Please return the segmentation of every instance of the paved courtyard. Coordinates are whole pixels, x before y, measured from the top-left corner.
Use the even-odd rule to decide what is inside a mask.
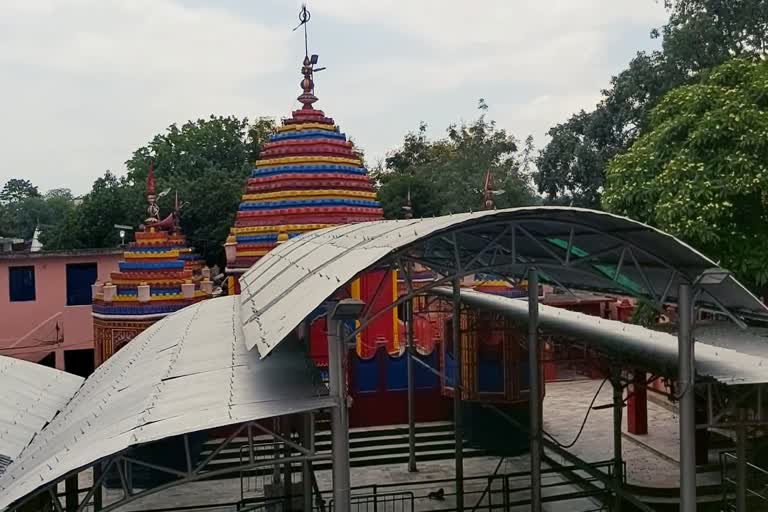
[[[649,436],[633,436],[623,432],[623,451],[627,466],[627,478],[630,483],[644,486],[675,487],[678,483],[677,446],[677,417],[667,408],[649,401]],[[399,483],[404,485],[379,491],[390,492],[399,488],[414,492],[416,509],[425,511],[454,508],[455,486],[449,481],[454,475],[453,461],[419,462],[419,473],[409,473],[404,465],[353,468],[351,475],[353,487]],[[570,443],[576,434],[589,404],[601,380],[548,383],[544,405],[545,429],[561,443]],[[232,504],[241,498],[241,482],[239,478],[206,482],[197,482],[169,489],[130,504],[122,510],[141,510],[209,504]],[[612,410],[607,408],[591,412],[583,433],[570,451],[585,460],[594,462],[611,458],[613,452],[612,439]],[[498,457],[477,457],[464,460],[465,477],[487,476],[493,473],[499,463]],[[600,505],[591,498],[579,498],[545,505],[545,510],[555,512],[596,510]],[[480,499],[488,479],[470,480],[465,485],[465,503],[469,510],[476,505],[488,507],[488,497]],[[544,496],[559,495],[582,490],[555,474],[546,474]],[[505,458],[498,473],[526,472],[529,467],[528,456]],[[316,476],[320,490],[332,489],[330,471],[318,471]],[[605,383],[595,405],[609,404],[612,400],[610,385]],[[528,484],[527,477],[510,479],[510,488],[523,488]],[[524,489],[511,494],[510,501],[523,500],[529,498],[529,491]],[[105,504],[119,498],[122,492],[110,490],[105,497]],[[440,489],[445,493],[445,500],[428,499],[428,495]],[[234,506],[211,507],[210,510],[235,510]],[[82,474],[82,485],[89,485],[89,475]],[[357,493],[368,494],[369,489],[360,489]],[[519,506],[515,510],[527,510],[528,506]],[[496,481],[494,488],[499,489],[502,482]],[[246,495],[251,484],[245,481]]]

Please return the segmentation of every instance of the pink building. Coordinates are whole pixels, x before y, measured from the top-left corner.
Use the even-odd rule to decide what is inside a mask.
[[[0,354],[37,362],[84,376],[94,369],[93,323],[91,313],[92,294],[91,285],[97,280],[108,281],[111,272],[117,271],[122,250],[116,248],[70,251],[0,252]]]

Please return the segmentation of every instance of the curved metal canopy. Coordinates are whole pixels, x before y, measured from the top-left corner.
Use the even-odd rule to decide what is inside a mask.
[[[11,461],[17,458],[38,431],[54,417],[64,407],[84,381],[81,377],[37,364],[5,356],[0,356],[0,412],[0,476]]]
[[[577,208],[549,207],[529,207],[461,214],[418,220],[380,221],[334,227],[309,233],[286,242],[261,259],[241,277],[241,314],[246,343],[249,349],[256,347],[263,358],[312,311],[358,274],[373,267],[394,267],[408,261],[418,262],[447,277],[486,272],[512,277],[522,276],[531,265],[541,270],[542,279],[564,287],[641,296],[657,304],[676,301],[678,283],[695,283],[702,273],[717,267],[716,263],[669,234],[630,219],[602,212]],[[764,305],[732,276],[722,276],[719,282],[703,287],[698,301],[735,315],[768,313]]]
[[[184,309],[158,322],[130,342],[92,374],[61,411],[42,431],[28,431],[36,436],[0,478],[0,510],[79,469],[133,446],[186,433],[228,425],[333,406],[333,400],[323,394],[325,389],[314,380],[311,362],[302,354],[291,351],[288,344],[267,361],[262,361],[246,350],[240,326],[237,296],[205,301]],[[5,389],[6,382],[0,373],[0,389]]]
[[[615,359],[626,361],[665,376],[676,377],[678,372],[678,341],[675,335],[645,328],[641,326],[597,317],[560,308],[539,304],[539,324],[543,330],[575,337]],[[746,352],[703,342],[697,339],[695,351],[696,372],[699,377],[708,378],[727,385],[758,384],[768,382],[768,359]],[[529,317],[527,300],[514,299],[468,290],[461,290],[461,303],[481,309],[491,310],[518,321],[527,322]],[[452,288],[439,287],[429,292],[447,298],[452,297]]]

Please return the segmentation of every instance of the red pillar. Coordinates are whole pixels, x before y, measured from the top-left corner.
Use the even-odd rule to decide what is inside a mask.
[[[629,433],[640,435],[646,435],[648,432],[647,407],[647,392],[645,380],[646,378],[645,373],[640,371],[635,371],[627,403],[627,429]]]

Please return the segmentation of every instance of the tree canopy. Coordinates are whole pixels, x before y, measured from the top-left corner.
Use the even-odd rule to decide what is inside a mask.
[[[764,263],[768,248],[768,62],[735,59],[703,74],[698,83],[680,87],[666,94],[650,115],[648,129],[625,154],[617,156],[608,167],[603,203],[606,209],[648,222],[683,239],[720,261],[721,265],[734,271],[746,282],[761,287],[768,285],[768,268]]]
[[[662,51],[639,52],[624,70],[611,80],[609,88],[603,91],[603,98],[592,112],[581,111],[549,130],[550,141],[538,157],[535,179],[538,190],[554,202],[571,202],[577,205],[599,207],[606,166],[613,157],[628,148],[647,127],[651,110],[666,92],[678,86],[693,82],[701,71],[722,63],[735,56],[765,55],[768,38],[768,0],[665,0],[670,16],[668,23],[650,34],[662,38]]]
[[[274,120],[267,118],[257,119],[254,123],[234,117],[211,116],[207,119],[187,122],[181,126],[171,125],[164,133],[156,135],[147,145],[137,149],[126,163],[129,180],[143,188],[150,162],[154,163],[156,181],[159,192],[169,187],[173,192],[160,199],[161,212],[171,212],[176,191],[180,199],[189,204],[181,212],[181,224],[187,238],[209,262],[220,261],[223,256],[223,247],[243,193],[245,182],[262,147],[275,128]]]
[[[409,189],[415,218],[482,209],[483,181],[486,171],[491,170],[495,181],[495,189],[504,192],[496,198],[497,206],[502,207],[530,204],[535,200],[530,183],[530,171],[533,148],[531,137],[526,140],[522,152],[517,140],[486,117],[487,105],[480,99],[480,115],[474,122],[448,126],[444,139],[430,140],[426,135],[427,126],[422,123],[417,131],[406,134],[402,146],[388,155],[383,168],[375,169],[372,175],[378,184],[379,198],[387,218],[403,218]]]

